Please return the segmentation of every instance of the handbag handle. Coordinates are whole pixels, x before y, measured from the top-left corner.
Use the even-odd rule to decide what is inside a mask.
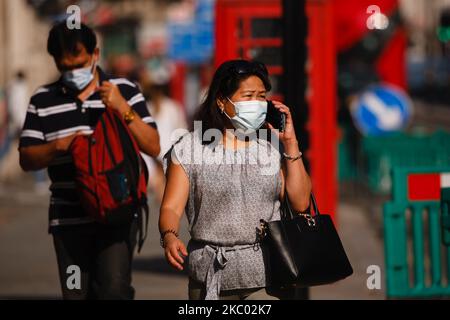
[[[317,204],[314,194],[311,191],[311,199],[313,206],[315,214],[315,216],[320,215],[320,212],[318,207]]]
[[[295,216],[291,207],[287,194],[286,194],[284,198],[284,205],[287,210],[282,210],[282,212],[287,211],[285,215],[288,215],[286,216],[281,218],[286,219],[294,219]],[[315,197],[313,193],[311,191],[310,200],[310,204],[312,203],[314,211],[314,216],[316,216],[320,215],[320,211],[319,211]],[[309,210],[309,214],[311,214],[311,210]]]

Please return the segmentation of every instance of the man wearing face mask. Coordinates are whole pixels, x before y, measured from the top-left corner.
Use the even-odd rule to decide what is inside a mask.
[[[131,261],[135,245],[139,219],[135,217],[130,223],[114,227],[96,223],[81,207],[74,183],[75,171],[71,156],[68,151],[73,139],[80,134],[87,135],[91,134],[99,118],[107,107],[118,111],[124,118],[141,151],[155,158],[160,153],[159,138],[155,123],[147,109],[144,97],[135,84],[124,78],[110,78],[98,66],[99,53],[95,33],[83,23],[80,29],[68,29],[65,20],[52,28],[49,34],[47,48],[61,74],[60,79],[51,84],[39,88],[31,98],[20,140],[20,165],[26,171],[48,168],[49,176],[52,182],[49,215],[49,231],[53,236],[59,271],[62,290],[64,299],[132,299],[135,291],[131,285]],[[74,273],[72,266],[78,267],[82,274],[79,284],[68,278]]]

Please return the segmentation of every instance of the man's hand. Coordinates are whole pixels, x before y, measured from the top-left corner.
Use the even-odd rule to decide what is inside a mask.
[[[103,102],[106,106],[116,110],[123,114],[127,112],[130,108],[126,100],[125,100],[117,86],[108,81],[104,81],[99,89],[100,95]]]
[[[70,146],[74,139],[78,135],[82,135],[81,131],[71,135],[63,138],[57,139],[48,143],[34,146],[22,147],[19,149],[20,157],[20,164],[21,168],[25,171],[29,171],[42,169],[48,167],[53,159],[59,155],[68,152]]]
[[[160,153],[159,136],[156,129],[143,122],[139,115],[136,112],[135,119],[129,125],[132,134],[136,140],[140,150],[150,156],[155,157]],[[118,87],[110,82],[104,81],[99,89],[98,89],[103,102],[107,107],[118,111],[123,117],[131,108],[126,100],[122,95]]]
[[[73,141],[77,136],[88,136],[92,134],[90,133],[88,134],[82,131],[77,131],[77,132],[69,136],[62,138],[56,139],[55,142],[55,148],[58,153],[64,153],[68,152]]]

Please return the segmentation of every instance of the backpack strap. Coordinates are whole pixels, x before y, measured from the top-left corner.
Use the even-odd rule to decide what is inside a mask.
[[[142,202],[139,206],[138,220],[139,228],[138,248],[138,252],[139,254],[145,241],[147,237],[148,233],[149,210],[149,208],[145,196]]]

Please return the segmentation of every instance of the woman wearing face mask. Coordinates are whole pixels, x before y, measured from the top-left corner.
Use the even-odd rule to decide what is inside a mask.
[[[199,110],[195,120],[201,121],[201,129],[184,135],[166,155],[167,182],[160,213],[161,244],[164,248],[167,261],[176,269],[183,270],[184,259],[188,257],[189,299],[274,299],[284,297],[270,288],[264,260],[264,248],[259,246],[257,229],[261,218],[268,221],[280,219],[280,200],[287,195],[294,210],[301,212],[308,208],[311,188],[310,179],[303,165],[291,115],[288,107],[278,102],[274,102],[274,107],[286,115],[286,123],[284,132],[276,132],[283,149],[281,154],[274,145],[251,134],[264,127],[273,129],[272,125],[265,123],[267,108],[266,94],[271,88],[266,67],[262,64],[243,60],[232,60],[222,64],[215,73],[206,98]],[[185,210],[187,215],[191,237],[187,249],[178,236],[179,222]],[[243,139],[242,131],[247,133],[250,139]],[[212,135],[216,140],[210,143]]]

